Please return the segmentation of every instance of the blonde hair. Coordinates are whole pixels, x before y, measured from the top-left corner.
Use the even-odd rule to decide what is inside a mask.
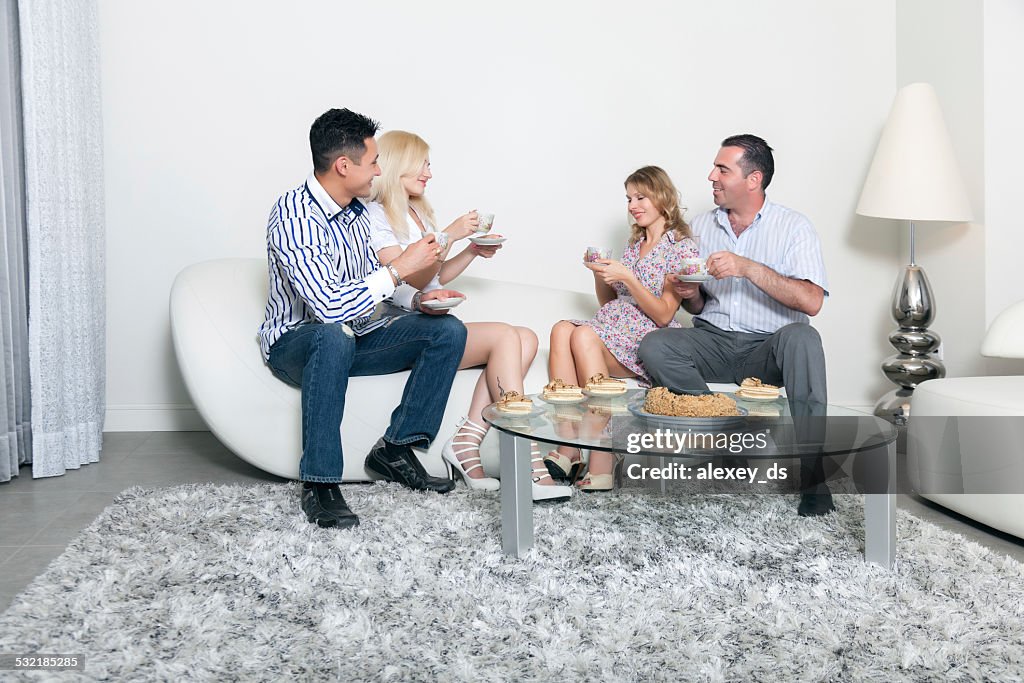
[[[383,174],[373,182],[370,199],[379,202],[383,208],[394,233],[403,241],[409,238],[408,217],[410,205],[423,220],[435,223],[434,211],[428,201],[423,197],[409,197],[402,184],[402,178],[419,174],[429,155],[429,147],[425,141],[417,135],[406,131],[394,130],[381,135],[378,139],[379,164]]]
[[[633,185],[637,191],[649,198],[655,207],[665,219],[666,233],[671,232],[677,242],[692,235],[691,230],[683,218],[684,207],[680,207],[680,195],[667,173],[658,166],[646,166],[630,174],[625,181],[624,186]],[[628,243],[633,244],[646,236],[646,230],[631,220],[631,235]]]

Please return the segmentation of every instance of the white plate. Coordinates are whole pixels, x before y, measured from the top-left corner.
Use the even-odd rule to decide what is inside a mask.
[[[781,398],[781,394],[772,397],[747,395],[740,390],[734,393],[734,395],[742,400],[763,402],[775,401]]]
[[[536,396],[540,400],[553,405],[559,405],[574,404],[582,402],[586,400],[586,395],[582,396],[570,398],[561,398],[557,399],[549,398],[545,398],[541,393]]]
[[[546,409],[540,406],[534,405],[528,413],[520,412],[513,412],[505,411],[497,407],[497,404],[492,404],[495,414],[505,419],[524,418],[530,418],[537,417],[546,413]]]
[[[628,392],[628,387],[624,387],[622,391],[618,393],[595,393],[583,387],[583,392],[586,396],[601,399],[613,399],[618,398],[624,395]]]
[[[700,283],[714,278],[710,274],[696,275],[689,275],[677,274],[676,276],[679,281],[693,283]]]
[[[465,299],[464,297],[450,297],[452,298],[434,299],[425,301],[421,301],[421,306],[433,310],[444,310],[452,308],[462,303]]]
[[[734,416],[698,417],[670,416],[648,413],[643,410],[646,399],[642,397],[629,404],[628,408],[631,413],[652,422],[681,427],[688,427],[706,429],[725,429],[741,427],[746,424],[745,418],[750,414],[744,407],[736,406],[741,415]]]
[[[469,237],[469,241],[481,246],[490,246],[499,245],[508,239],[503,237],[473,236],[475,237]]]

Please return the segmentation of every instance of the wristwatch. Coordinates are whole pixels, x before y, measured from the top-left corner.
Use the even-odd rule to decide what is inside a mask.
[[[420,311],[420,306],[423,293],[422,291],[417,291],[413,296],[411,305],[413,311]]]
[[[391,263],[385,264],[385,266],[395,280],[395,285],[396,287],[400,286],[406,282],[402,279],[397,270]]]

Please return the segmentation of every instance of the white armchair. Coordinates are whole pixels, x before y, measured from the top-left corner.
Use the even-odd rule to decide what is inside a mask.
[[[999,530],[1024,538],[1024,375],[948,378],[924,382],[915,389],[908,429],[908,471],[912,487],[923,496],[946,507]],[[991,357],[1024,358],[1024,300],[1001,313],[990,327],[982,346],[982,354]]]

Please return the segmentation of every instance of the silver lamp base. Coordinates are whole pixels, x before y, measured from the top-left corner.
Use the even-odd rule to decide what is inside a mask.
[[[910,415],[913,390],[922,382],[943,377],[947,374],[944,365],[936,358],[930,355],[942,343],[939,335],[928,329],[936,314],[934,297],[926,275],[922,268],[912,263],[905,267],[894,288],[891,313],[899,328],[889,335],[889,340],[898,353],[886,359],[881,366],[886,377],[900,387],[884,395],[875,405],[875,415],[886,419],[901,427],[905,427]]]

